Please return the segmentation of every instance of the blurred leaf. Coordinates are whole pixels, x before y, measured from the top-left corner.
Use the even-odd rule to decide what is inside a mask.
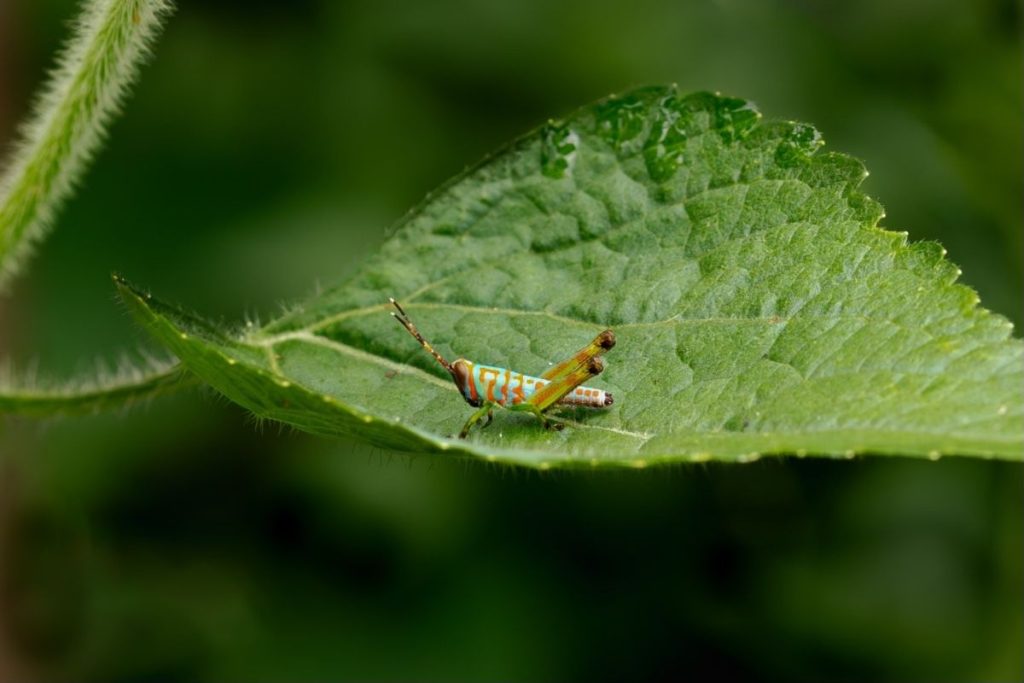
[[[0,377],[0,415],[6,414],[39,417],[61,414],[66,415],[90,413],[119,408],[163,394],[169,393],[198,384],[196,378],[176,364],[162,363],[153,363],[147,368],[126,365],[121,371],[89,381],[80,381],[76,383],[45,383]]]
[[[975,292],[954,282],[959,273],[936,243],[906,244],[906,235],[877,228],[882,207],[856,190],[867,173],[859,161],[840,154],[816,154],[822,140],[812,126],[787,122],[759,123],[759,113],[747,101],[705,94],[683,96],[668,88],[650,88],[597,103],[533,132],[452,182],[405,218],[392,238],[349,281],[268,325],[235,336],[116,280],[122,295],[146,326],[197,375],[254,413],[319,434],[357,435],[375,444],[396,449],[455,452],[541,467],[719,459],[749,461],[763,454],[848,455],[867,452],[935,457],[950,453],[1024,459],[1024,348],[1005,319],[978,308]],[[389,294],[400,300],[441,353],[537,374],[584,344],[603,327],[615,328],[619,341],[595,385],[614,391],[617,403],[609,410],[573,413],[571,429],[545,433],[531,417],[504,414],[465,441],[451,439],[470,411],[445,374],[385,312]]]

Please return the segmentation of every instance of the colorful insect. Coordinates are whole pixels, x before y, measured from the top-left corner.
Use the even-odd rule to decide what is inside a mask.
[[[467,402],[478,410],[471,415],[459,434],[459,438],[465,438],[473,425],[486,415],[485,428],[492,421],[494,408],[498,406],[517,412],[531,412],[546,429],[561,430],[565,425],[549,419],[543,414],[553,406],[564,405],[603,408],[613,404],[613,395],[603,390],[581,386],[584,381],[601,373],[605,366],[600,356],[613,347],[616,341],[612,330],[604,330],[588,345],[566,360],[554,366],[538,378],[498,367],[477,364],[463,358],[448,363],[421,334],[395,299],[390,297],[390,302],[397,311],[390,313],[447,371]]]

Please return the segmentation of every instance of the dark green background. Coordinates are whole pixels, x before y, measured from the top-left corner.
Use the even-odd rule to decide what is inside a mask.
[[[847,462],[772,460],[744,466],[684,466],[641,472],[544,475],[434,457],[411,458],[344,442],[316,439],[263,423],[208,392],[158,400],[128,413],[45,422],[0,420],[0,679],[118,680],[551,679],[624,680],[683,673],[700,679],[1006,681],[1024,678],[1024,473],[1019,465],[952,459],[936,463],[868,458]],[[872,172],[866,188],[887,207],[886,227],[942,242],[986,306],[1022,323],[1022,129],[1021,16],[1014,2],[784,2],[529,1],[222,2],[181,2],[106,146],[26,275],[0,303],[0,356],[65,377],[148,344],[115,300],[108,272],[118,270],[167,298],[229,321],[273,315],[280,305],[344,278],[383,238],[387,227],[428,191],[516,134],[596,98],[643,83],[677,82],[683,90],[712,89],[756,100],[766,116],[812,121],[833,149],[861,157]],[[76,10],[71,0],[4,0],[0,12],[0,140],[9,142]]]

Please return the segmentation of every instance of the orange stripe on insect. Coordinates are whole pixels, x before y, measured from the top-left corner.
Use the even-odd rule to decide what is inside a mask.
[[[524,381],[524,375],[520,372],[516,378],[516,382],[513,388],[513,405],[519,405],[525,398],[523,389]]]
[[[487,400],[492,402],[495,400],[494,393],[494,387],[497,376],[497,371],[492,368],[481,366],[479,370],[479,385],[478,390],[485,395]]]
[[[477,390],[476,383],[475,379],[473,375],[474,368],[470,361],[466,361],[469,365],[470,369],[468,385],[470,396],[472,402],[476,402],[479,398]]]

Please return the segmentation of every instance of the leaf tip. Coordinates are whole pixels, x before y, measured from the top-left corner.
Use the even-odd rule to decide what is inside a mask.
[[[118,272],[111,272],[111,279],[120,297],[127,303],[135,302],[144,305],[152,299],[152,295],[142,290],[134,285]]]

